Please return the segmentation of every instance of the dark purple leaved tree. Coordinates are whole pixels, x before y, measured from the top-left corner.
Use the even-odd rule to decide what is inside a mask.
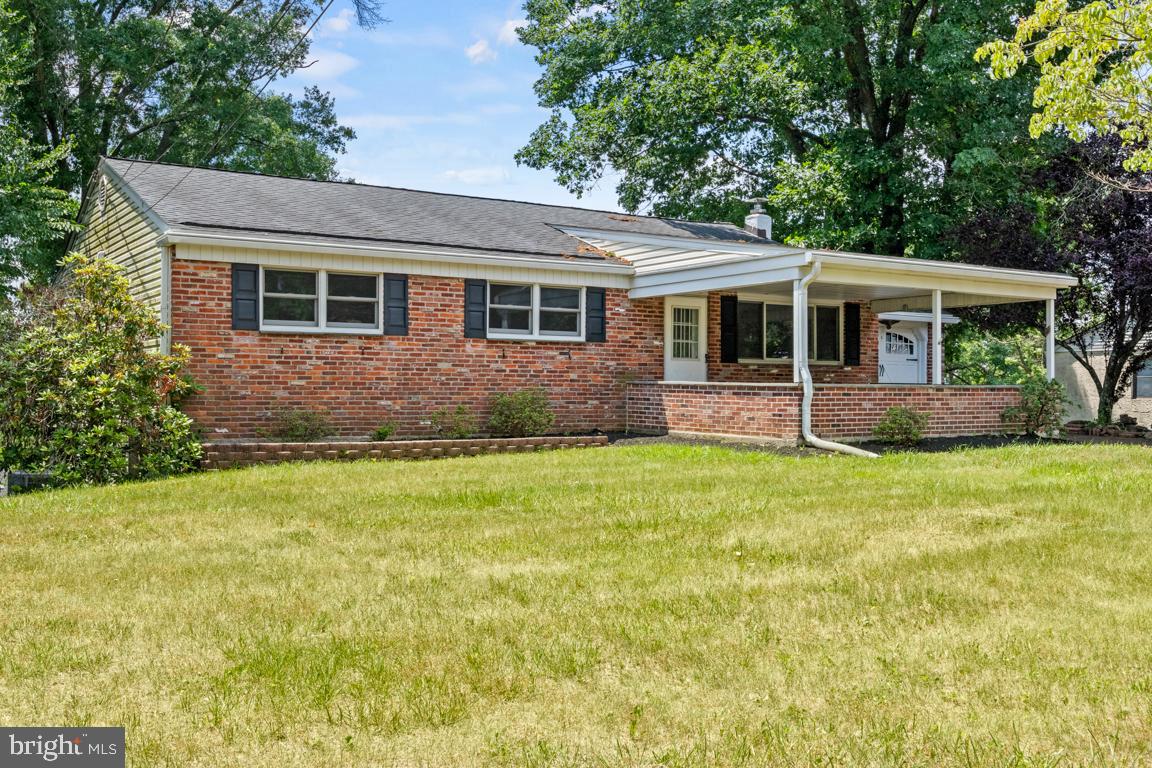
[[[1108,138],[1096,138],[1069,148],[1069,152],[1036,174],[1034,200],[1013,206],[977,212],[956,239],[962,259],[997,266],[1060,271],[1079,277],[1079,285],[1061,293],[1057,305],[1057,340],[1088,373],[1099,394],[1098,422],[1110,423],[1115,403],[1132,382],[1135,374],[1152,356],[1152,192],[1152,173],[1134,174],[1122,169],[1124,155],[1118,141]],[[1034,305],[1009,305],[991,308],[979,318],[982,325],[994,329],[1026,325],[1041,328],[1042,314]]]

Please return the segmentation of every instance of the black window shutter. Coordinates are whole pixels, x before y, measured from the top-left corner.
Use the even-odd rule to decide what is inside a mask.
[[[468,338],[486,338],[487,292],[487,284],[486,280],[465,279],[464,336]]]
[[[233,263],[232,268],[232,329],[259,330],[259,265]]]
[[[604,288],[587,288],[585,297],[586,305],[586,326],[585,339],[589,342],[606,342],[606,292]]]
[[[384,274],[384,335],[408,335],[408,276],[400,275]]]
[[[859,304],[848,303],[844,305],[844,366],[860,366],[861,352],[861,308]]]
[[[722,363],[735,363],[739,361],[738,350],[739,346],[738,313],[738,300],[736,296],[721,296],[720,301],[720,358]]]

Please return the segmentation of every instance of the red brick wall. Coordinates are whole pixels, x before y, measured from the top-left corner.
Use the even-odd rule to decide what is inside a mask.
[[[797,385],[674,384],[634,383],[628,390],[628,422],[630,430],[655,432],[676,431],[791,439],[800,436],[801,388]],[[819,436],[835,439],[871,438],[873,428],[889,407],[908,406],[931,414],[926,436],[979,435],[1003,431],[1000,415],[1004,408],[1019,402],[1019,393],[1015,387],[950,387],[858,385],[816,385],[813,404],[813,431]]]
[[[409,280],[410,333],[405,337],[275,333],[232,330],[230,264],[176,259],[172,269],[172,339],[192,349],[191,374],[205,391],[189,400],[184,408],[206,431],[206,438],[253,436],[278,408],[326,409],[341,435],[365,435],[384,422],[396,422],[399,436],[429,434],[431,428],[423,423],[434,409],[465,403],[477,411],[483,429],[491,395],[532,386],[545,387],[557,416],[556,431],[624,428],[626,381],[659,379],[663,368],[663,299],[629,301],[622,290],[607,290],[608,339],[607,343],[526,342],[463,338],[463,280],[413,276]]]
[[[791,362],[780,364],[762,364],[722,363],[720,352],[720,296],[733,294],[711,293],[708,297],[708,381],[741,382],[764,382],[791,383],[793,375]],[[878,370],[878,320],[867,304],[861,304],[861,336],[860,365],[851,367],[810,363],[809,368],[815,382],[842,383],[876,383]]]

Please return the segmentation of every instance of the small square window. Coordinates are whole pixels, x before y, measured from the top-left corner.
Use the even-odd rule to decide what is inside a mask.
[[[327,277],[326,324],[333,327],[375,328],[379,326],[379,279],[374,275],[330,274]]]
[[[1135,375],[1133,396],[1137,398],[1152,398],[1152,364],[1145,364]]]

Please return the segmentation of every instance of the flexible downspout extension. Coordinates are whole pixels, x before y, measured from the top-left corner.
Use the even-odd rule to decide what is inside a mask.
[[[807,358],[807,340],[804,340],[804,354],[800,356],[798,368],[803,389],[801,416],[801,426],[803,439],[807,444],[819,449],[867,458],[880,458],[877,454],[856,447],[819,438],[811,430],[811,408],[814,395],[814,386]],[[806,311],[808,286],[820,273],[822,265],[818,260],[813,262],[808,274],[801,279],[796,298],[803,297]]]

